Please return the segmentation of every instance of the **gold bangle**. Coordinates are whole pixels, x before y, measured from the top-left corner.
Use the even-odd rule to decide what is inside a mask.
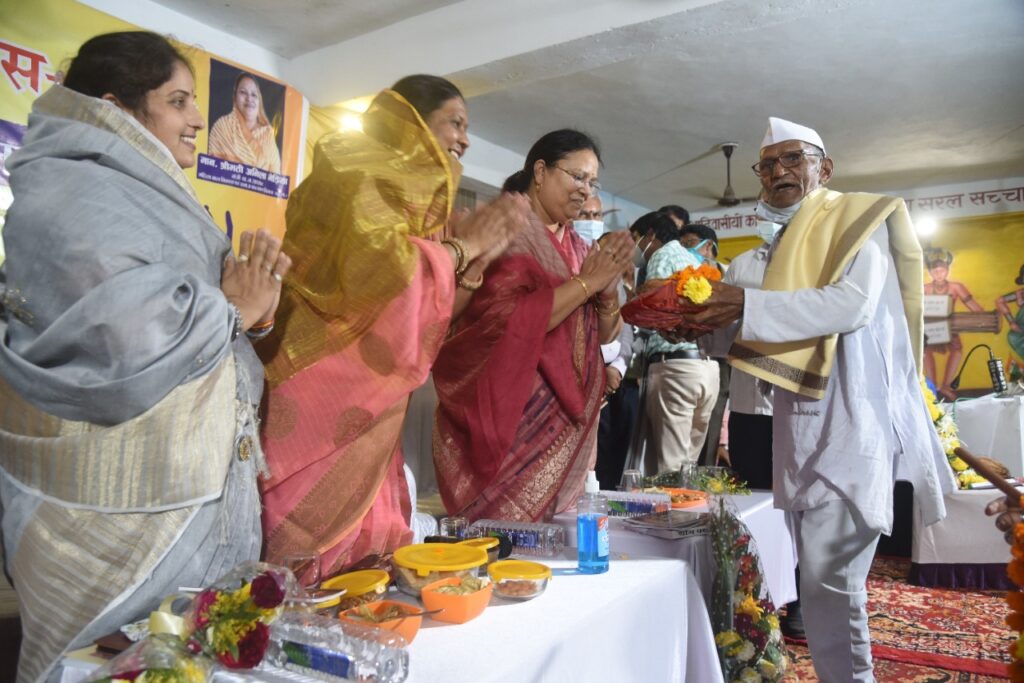
[[[463,274],[469,266],[470,260],[468,257],[468,250],[464,241],[456,237],[450,237],[443,240],[442,243],[449,244],[456,250],[458,256],[455,271],[457,275]]]
[[[597,312],[598,316],[608,318],[613,318],[618,317],[620,312],[621,308],[617,306],[609,312],[606,312],[599,307],[597,307]]]
[[[590,295],[589,288],[581,277],[577,276],[572,276],[569,280],[575,281],[581,286],[585,294],[585,300],[590,299]]]
[[[484,282],[484,276],[482,273],[477,281],[467,281],[464,277],[465,273],[458,274],[456,279],[458,287],[472,292],[480,289]]]

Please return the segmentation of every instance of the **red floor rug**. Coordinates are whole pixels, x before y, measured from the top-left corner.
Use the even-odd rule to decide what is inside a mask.
[[[875,560],[869,579],[869,619],[876,678],[880,683],[901,682],[937,683],[948,681],[958,683],[985,683],[1005,680],[1010,646],[1014,640],[1014,633],[1007,628],[1003,620],[1008,610],[1002,593],[922,588],[908,584],[909,560],[879,557]],[[793,669],[786,681],[817,681],[805,643],[790,642],[789,647]]]

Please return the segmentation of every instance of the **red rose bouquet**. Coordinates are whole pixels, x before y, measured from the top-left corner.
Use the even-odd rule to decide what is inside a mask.
[[[240,566],[197,595],[186,615],[187,631],[185,639],[189,651],[213,657],[225,666],[234,669],[247,669],[260,665],[269,643],[269,624],[281,614],[286,596],[295,594],[299,590],[292,573],[283,568],[260,563],[247,563]]]

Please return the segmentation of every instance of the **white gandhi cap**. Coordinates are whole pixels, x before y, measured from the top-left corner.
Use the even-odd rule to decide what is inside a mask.
[[[802,141],[817,146],[824,152],[825,148],[821,138],[816,131],[808,127],[776,117],[769,117],[768,127],[761,144],[761,149],[774,144],[790,140]]]

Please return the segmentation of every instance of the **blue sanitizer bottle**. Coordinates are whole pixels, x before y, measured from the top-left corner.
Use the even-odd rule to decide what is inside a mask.
[[[608,500],[600,493],[595,471],[588,471],[584,494],[579,500],[577,506],[577,531],[578,569],[581,573],[594,574],[607,572],[609,568],[609,531]]]

